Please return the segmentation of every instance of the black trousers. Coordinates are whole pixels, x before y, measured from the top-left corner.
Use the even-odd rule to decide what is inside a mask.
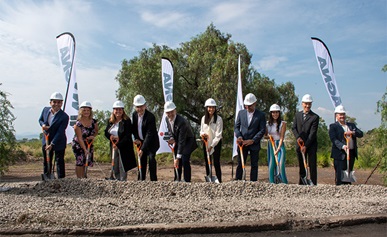
[[[182,174],[182,170],[184,167],[184,181],[187,182],[191,182],[191,170],[190,159],[190,155],[182,155],[182,156],[179,163],[178,172],[178,177],[176,176],[176,172],[173,173],[175,174],[174,181],[181,181]]]
[[[143,154],[140,160],[141,164],[141,170],[142,176],[141,178],[139,173],[138,176],[138,180],[145,180],[146,178],[146,174],[148,162],[149,160],[149,166],[150,180],[153,181],[157,181],[157,163],[155,157],[156,154],[153,152],[148,151],[150,152],[143,152]]]
[[[211,155],[213,160],[213,164],[217,178],[218,178],[219,182],[222,182],[222,177],[220,161],[221,152],[222,140],[220,140],[218,144],[214,147],[214,151],[212,155]],[[208,164],[206,148],[205,144],[203,144],[202,149],[203,147],[204,158],[206,171],[206,175],[209,176],[210,172]]]
[[[56,151],[51,150],[49,153],[49,164],[47,161],[47,154],[45,149],[45,145],[43,146],[42,147],[42,151],[44,160],[43,161],[44,174],[48,174],[51,171],[53,163],[53,158],[55,154],[55,159],[57,172],[58,178],[64,178],[65,176],[65,164],[64,159],[65,149],[61,150],[54,150]]]
[[[317,146],[313,147],[311,147],[306,149],[305,156],[306,160],[309,167],[308,173],[309,171],[310,173],[310,178],[314,185],[317,185]],[[299,163],[299,176],[300,174],[299,183],[301,185],[303,185],[301,178],[306,176],[306,172],[305,169],[301,152],[299,147],[297,147],[296,151]]]
[[[248,145],[247,147],[243,147],[243,151],[244,163],[246,167],[247,156],[249,151],[250,153],[251,164],[250,181],[257,181],[258,179],[258,165],[259,155],[260,149],[256,150],[251,150]],[[241,161],[241,157],[239,147],[238,149],[238,164],[236,170],[236,180],[242,180],[243,172],[242,164]]]

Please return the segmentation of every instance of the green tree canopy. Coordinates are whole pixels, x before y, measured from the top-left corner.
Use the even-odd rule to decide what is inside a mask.
[[[15,153],[17,146],[15,135],[14,136],[15,131],[13,126],[13,122],[15,118],[11,111],[13,107],[9,100],[7,98],[7,93],[0,90],[0,122],[1,120],[0,127],[0,175],[8,168],[9,164],[13,163],[15,159]]]
[[[193,126],[197,128],[204,113],[204,102],[211,97],[217,101],[219,112],[224,121],[224,138],[228,143],[232,140],[234,124],[238,74],[238,56],[241,55],[242,61],[241,65],[242,85],[243,94],[254,93],[258,99],[257,108],[267,113],[271,104],[276,103],[282,107],[286,120],[291,122],[295,113],[298,99],[294,91],[294,86],[291,81],[277,86],[274,80],[260,74],[251,66],[251,56],[244,44],[232,42],[231,35],[222,33],[212,24],[207,27],[205,32],[194,37],[188,42],[181,43],[179,48],[173,50],[167,46],[159,46],[154,44],[152,48],[143,49],[138,56],[128,60],[123,60],[121,69],[116,78],[119,83],[119,88],[116,95],[128,105],[132,106],[132,98],[137,94],[142,94],[148,102],[148,109],[156,114],[159,119],[162,115],[164,101],[161,82],[161,57],[167,57],[174,65],[174,78],[173,99],[177,107],[178,112],[190,120]]]

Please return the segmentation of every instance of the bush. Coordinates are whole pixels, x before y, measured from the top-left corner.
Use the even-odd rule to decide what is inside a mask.
[[[13,107],[10,102],[7,98],[7,93],[0,91],[0,119],[1,123],[0,124],[0,174],[3,174],[7,170],[9,165],[13,163],[17,157],[17,151],[19,147],[16,141],[15,135],[15,131],[13,126],[13,122],[15,118],[11,111]]]

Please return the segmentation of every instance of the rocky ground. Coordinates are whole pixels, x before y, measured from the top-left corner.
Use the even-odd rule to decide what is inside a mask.
[[[290,184],[270,184],[264,178],[265,168],[260,167],[260,182],[228,181],[225,175],[223,184],[206,183],[199,170],[191,183],[175,182],[169,181],[173,174],[170,169],[160,169],[158,182],[142,181],[134,181],[135,172],[129,173],[129,181],[125,182],[104,180],[109,169],[104,165],[100,171],[98,167],[91,168],[89,179],[75,179],[71,173],[71,167],[66,171],[70,173],[67,178],[45,182],[39,181],[40,172],[35,170],[35,176],[27,176],[32,169],[24,173],[29,180],[16,179],[22,175],[27,166],[12,167],[9,173],[2,178],[0,197],[0,234],[11,233],[55,233],[64,234],[101,233],[105,230],[120,230],[147,227],[148,229],[167,228],[171,226],[182,226],[181,229],[186,229],[191,226],[235,226],[254,225],[254,223],[265,223],[270,226],[278,222],[288,226],[297,221],[297,228],[303,228],[302,224],[309,220],[308,228],[317,223],[323,223],[326,218],[352,218],[358,216],[377,217],[385,223],[387,219],[387,187],[379,185],[365,185],[337,186],[323,182],[316,186],[302,186],[294,184],[297,179],[296,171],[289,172]],[[358,172],[358,180],[364,181],[368,177],[369,171],[362,175]],[[201,170],[205,167],[193,167]],[[332,179],[332,171],[328,180]]]

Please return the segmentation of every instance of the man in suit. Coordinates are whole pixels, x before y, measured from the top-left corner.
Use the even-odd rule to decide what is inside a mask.
[[[174,150],[176,158],[174,161],[174,165],[178,170],[178,178],[175,171],[175,181],[181,181],[182,167],[184,167],[184,182],[191,182],[191,172],[190,157],[192,152],[197,148],[197,144],[192,130],[190,125],[188,121],[177,113],[175,104],[171,101],[167,101],[164,106],[164,110],[166,114],[166,119],[168,130],[171,136],[171,138],[167,141],[169,145],[174,146]]]
[[[133,104],[135,107],[135,111],[132,115],[133,129],[132,128],[133,134],[135,139],[134,142],[137,146],[141,146],[138,152],[141,162],[141,173],[142,177],[138,176],[138,180],[145,180],[146,176],[147,161],[149,157],[149,163],[150,181],[157,181],[157,165],[155,157],[156,153],[160,146],[159,139],[157,132],[155,116],[147,110],[146,99],[141,95],[136,95],[134,98]]]
[[[264,113],[256,109],[256,102],[257,100],[254,94],[250,93],[245,96],[244,103],[245,108],[246,109],[239,111],[236,122],[234,128],[234,132],[237,139],[237,143],[243,146],[243,151],[244,163],[246,163],[248,152],[250,152],[251,164],[250,181],[258,181],[258,165],[260,146],[260,142],[265,133],[266,125],[266,121]],[[242,180],[242,173],[243,173],[241,161],[241,154],[238,148],[238,163],[236,171],[236,180]]]
[[[50,107],[45,107],[43,110],[39,119],[39,123],[42,128],[44,134],[48,134],[50,145],[46,144],[45,136],[43,136],[42,141],[42,149],[44,160],[43,164],[44,166],[44,174],[46,175],[50,174],[53,155],[55,152],[55,158],[57,165],[57,172],[58,178],[65,178],[65,167],[64,158],[65,150],[67,142],[66,135],[65,131],[68,125],[69,120],[69,116],[61,109],[63,102],[63,96],[58,92],[54,92],[50,98]],[[50,162],[48,163],[46,159],[46,151],[49,150]]]
[[[343,170],[347,170],[347,153],[349,152],[350,159],[349,164],[349,172],[353,171],[354,163],[357,156],[357,144],[356,137],[360,138],[363,137],[363,132],[359,129],[358,129],[354,123],[346,122],[346,112],[344,106],[340,105],[335,108],[335,114],[336,122],[329,125],[329,136],[332,143],[331,156],[334,160],[335,178],[335,185],[350,184],[350,182],[343,182],[341,175]],[[348,147],[347,144],[347,139],[343,136],[346,136],[348,140]]]
[[[311,181],[312,181],[314,185],[317,185],[317,134],[319,122],[319,116],[311,110],[313,100],[311,95],[305,94],[302,98],[302,104],[303,110],[296,113],[293,123],[292,129],[294,136],[297,140],[296,151],[299,163],[299,184],[304,184],[301,178],[305,178],[306,173],[301,152],[304,153],[309,165]],[[302,151],[300,148],[299,143],[304,144]]]

